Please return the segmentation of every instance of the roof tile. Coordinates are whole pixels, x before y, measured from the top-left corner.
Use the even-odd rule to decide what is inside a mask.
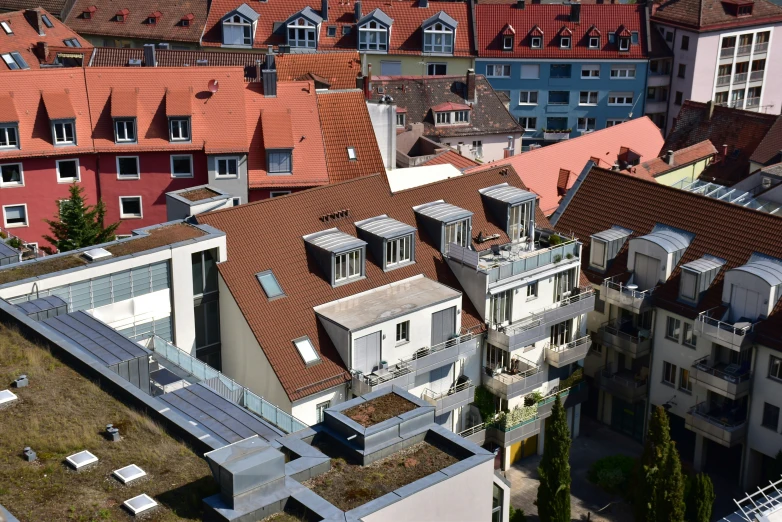
[[[654,4],[652,21],[678,25],[697,30],[709,30],[767,23],[773,21],[782,21],[782,7],[766,0],[753,0],[752,15],[738,17],[727,8],[724,1],[716,0],[665,0],[658,4]]]
[[[292,131],[290,111],[270,110],[263,110],[261,114],[261,125],[263,136],[264,146],[267,150],[272,149],[293,149],[294,145]]]
[[[138,93],[135,89],[131,90],[122,90],[118,89],[111,92],[111,114],[112,118],[131,117],[136,117],[137,113],[137,97]]]

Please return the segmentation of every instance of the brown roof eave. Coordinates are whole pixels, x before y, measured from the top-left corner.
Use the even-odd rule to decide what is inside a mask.
[[[770,23],[782,22],[782,16],[776,16],[761,18],[750,18],[742,21],[738,19],[735,21],[713,24],[701,27],[691,24],[659,18],[653,15],[651,19],[652,23],[657,23],[688,30],[699,33],[705,33],[724,30],[724,29],[745,27],[765,24]]]

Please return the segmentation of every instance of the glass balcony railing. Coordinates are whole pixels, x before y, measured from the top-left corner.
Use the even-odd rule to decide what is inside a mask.
[[[731,76],[729,75],[721,75],[723,76],[718,76],[717,81],[717,86],[723,86],[728,85],[730,84]]]
[[[725,47],[727,48],[722,48],[720,52],[720,58],[730,58],[734,56],[735,47]]]
[[[685,426],[689,429],[724,446],[731,447],[745,440],[747,430],[747,413],[745,408],[738,407],[732,409],[721,407],[709,406],[706,402],[702,402],[689,409],[685,417]]]
[[[764,42],[760,43],[755,43],[754,53],[763,53],[767,52],[768,46],[768,42]]]
[[[751,44],[749,45],[743,45],[739,46],[737,52],[737,56],[742,56],[751,54],[752,46]]]
[[[750,97],[752,98],[747,98],[745,107],[748,108],[755,108],[759,107],[760,103],[760,97]]]
[[[733,82],[734,85],[747,83],[746,82],[748,77],[748,73],[744,72],[746,73],[738,73],[734,75]]]
[[[750,81],[759,81],[763,80],[764,74],[764,70],[755,70],[757,71],[752,71],[750,74]]]

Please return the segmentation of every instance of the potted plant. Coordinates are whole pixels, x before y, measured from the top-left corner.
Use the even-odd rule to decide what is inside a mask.
[[[387,361],[383,360],[382,359],[379,363],[379,369],[383,370],[387,370],[388,369],[388,365]]]

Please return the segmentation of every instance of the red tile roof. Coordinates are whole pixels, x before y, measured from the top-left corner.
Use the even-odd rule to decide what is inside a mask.
[[[65,48],[64,40],[77,39],[83,49],[67,48],[68,53],[85,52],[88,59],[92,50],[91,44],[57,19],[54,15],[43,9],[35,10],[0,13],[0,21],[7,22],[13,31],[13,35],[8,35],[0,29],[0,54],[18,52],[32,69],[41,69],[41,63],[47,64],[52,62],[56,56],[55,48]],[[50,52],[49,59],[36,55],[36,47],[39,43],[48,45]],[[47,17],[54,26],[50,29],[41,22],[40,26],[42,34],[33,25],[37,25],[39,15]],[[20,73],[20,70],[10,70],[5,63],[0,62],[0,73]]]
[[[275,62],[278,73],[278,81],[294,81],[308,74],[313,74],[321,77],[328,81],[330,89],[356,89],[356,78],[361,72],[361,61],[357,51],[346,51],[344,52],[314,53],[299,54],[293,53],[275,56]]]
[[[261,111],[261,126],[263,135],[264,145],[265,149],[292,149],[294,146],[291,121],[291,115],[289,110],[283,111],[270,109]]]
[[[16,122],[20,121],[14,103],[13,98],[7,94],[0,94],[0,123]]]
[[[394,20],[389,45],[389,54],[406,54],[421,55],[423,50],[421,24],[442,10],[458,22],[454,45],[454,56],[470,56],[473,49],[471,24],[468,3],[430,0],[426,8],[418,7],[420,0],[362,0],[362,13],[366,15],[377,8]],[[254,48],[264,48],[270,45],[286,44],[285,31],[274,32],[274,24],[286,21],[292,16],[308,6],[320,15],[321,3],[310,0],[268,0],[264,2],[254,2],[247,4],[260,15],[253,45]],[[357,49],[355,25],[354,2],[342,2],[338,0],[330,0],[329,5],[328,21],[324,20],[318,43],[318,50]],[[202,41],[203,46],[219,47],[222,41],[221,20],[225,15],[243,4],[243,0],[215,0],[211,3],[208,20]],[[336,26],[336,36],[328,37],[327,26]],[[343,27],[352,28],[349,34],[343,35]]]
[[[641,163],[631,169],[631,172],[638,174],[645,174],[652,177],[657,177],[670,171],[678,169],[684,166],[716,156],[717,150],[709,140],[705,140],[680,150],[673,151],[673,163],[669,164],[664,157],[660,157]],[[662,152],[667,155],[667,150]]]
[[[48,116],[50,120],[76,119],[76,113],[71,103],[68,91],[55,88],[51,90],[43,91],[42,96],[45,108]]]
[[[445,102],[432,107],[431,110],[434,112],[450,111],[465,110],[471,110],[471,106],[464,104],[449,102]]]
[[[178,88],[167,88],[165,98],[166,114],[168,117],[181,116],[191,116],[193,111],[192,112],[191,100],[192,94]]]
[[[249,188],[254,189],[280,187],[310,187],[327,184],[329,180],[327,171],[323,136],[319,119],[317,99],[313,82],[281,82],[277,84],[277,97],[263,97],[261,83],[246,83],[244,94],[244,105],[246,112],[246,129],[247,143],[251,153],[248,160]],[[291,175],[268,175],[266,161],[266,146],[261,121],[261,113],[266,110],[281,112],[290,111],[293,146]]]
[[[246,68],[246,76],[253,76],[256,62],[265,58],[257,52],[224,51],[218,53],[211,51],[199,51],[163,49],[155,49],[157,67],[172,67],[195,66],[198,60],[206,60],[205,66],[211,66],[232,67],[241,66]],[[127,48],[97,47],[89,62],[91,67],[119,67],[128,66],[131,59],[140,60],[143,66],[147,66],[142,48]]]
[[[356,89],[349,91],[335,91],[321,92],[317,94],[318,107],[324,142],[329,181],[335,183],[371,174],[386,172],[362,91]],[[356,154],[356,160],[350,160],[347,153],[347,147],[352,147]]]
[[[752,15],[736,17],[734,7],[727,8],[726,1],[714,0],[665,0],[658,4],[653,4],[653,10],[652,21],[678,26],[697,31],[708,31],[735,27],[752,26],[782,21],[782,7],[766,0],[753,0],[752,5]]]
[[[535,4],[528,2],[525,9],[519,9],[513,4],[477,4],[476,9],[478,40],[478,55],[482,57],[504,58],[573,59],[638,59],[648,57],[647,35],[644,6],[639,4],[580,5],[580,23],[570,22],[571,6],[558,4]],[[618,43],[609,43],[609,34],[623,30],[640,33],[638,45],[631,45],[628,52],[619,51]],[[512,24],[516,34],[513,50],[503,50],[502,32],[506,24]],[[589,49],[587,33],[594,27],[602,34],[599,49]],[[559,36],[564,29],[573,32],[571,49],[561,49]],[[542,32],[543,49],[531,49],[530,39],[535,28]]]
[[[769,165],[773,163],[782,162],[782,116],[778,116],[775,122],[766,134],[751,156],[751,161],[764,165]]]
[[[137,113],[137,100],[138,94],[135,89],[127,90],[117,89],[113,89],[111,93],[111,114],[112,118],[131,117],[136,117]]]
[[[574,139],[567,140],[519,154],[513,157],[486,164],[490,166],[507,164],[513,166],[516,172],[522,176],[522,181],[534,192],[540,196],[540,207],[547,216],[558,208],[561,194],[557,187],[561,168],[576,174],[569,177],[567,188],[570,188],[589,160],[593,157],[601,160],[601,164],[612,166],[616,161],[623,147],[631,147],[641,155],[641,161],[657,157],[663,144],[663,139],[660,129],[647,117],[643,117],[611,127],[590,133]],[[469,170],[473,172],[487,167],[482,166]]]
[[[493,168],[477,174],[463,176],[391,194],[385,175],[373,175],[315,189],[197,216],[199,222],[211,225],[226,232],[229,260],[219,265],[220,274],[291,401],[297,400],[349,380],[345,365],[313,312],[313,307],[421,274],[461,291],[461,286],[423,229],[417,229],[415,251],[416,263],[386,273],[369,257],[366,266],[366,278],[334,288],[326,281],[307,253],[301,236],[335,227],[351,235],[356,235],[355,222],[384,214],[416,227],[414,206],[441,199],[473,212],[473,233],[499,234],[499,239],[474,246],[480,249],[508,241],[507,235],[487,216],[478,189],[506,182],[523,189],[522,181],[513,172],[502,174],[503,168]],[[287,296],[269,302],[254,275],[264,270],[272,270]],[[321,358],[321,363],[306,367],[291,341],[305,335],[309,336]],[[482,321],[466,294],[463,298],[461,321],[463,328],[482,328]],[[348,217],[324,223],[319,217],[342,209],[349,209]]]
[[[76,0],[65,19],[66,23],[77,32],[85,34],[152,40],[197,43],[201,37],[206,19],[208,2],[204,0],[179,0],[175,1],[155,0],[136,0],[126,3],[120,3],[116,0]],[[88,19],[82,14],[92,6],[98,7]],[[121,10],[124,14],[124,22],[118,22],[116,16]],[[161,15],[153,24],[150,19],[157,12]],[[188,21],[186,26],[182,21],[185,17]]]
[[[420,166],[426,166],[444,164],[449,164],[461,170],[479,165],[480,164],[468,158],[463,156],[452,150],[446,150],[421,164]]]

